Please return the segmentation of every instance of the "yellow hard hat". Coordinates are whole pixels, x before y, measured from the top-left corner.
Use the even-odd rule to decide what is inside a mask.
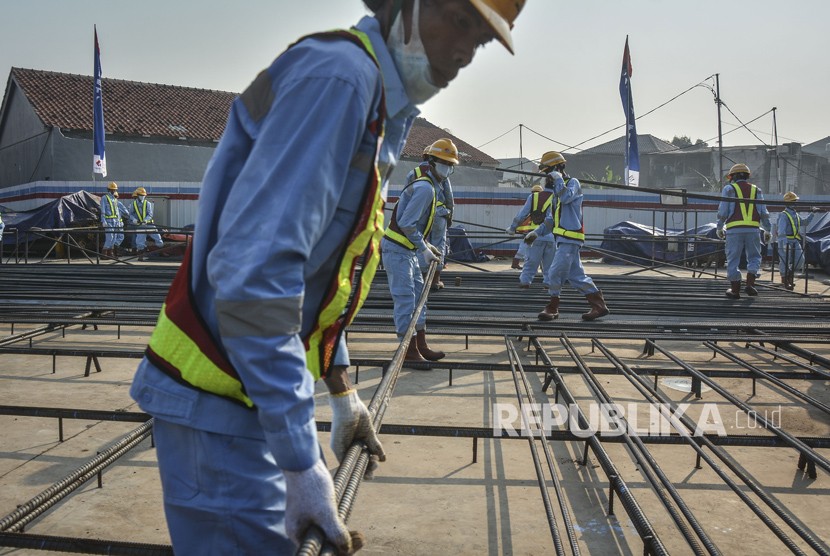
[[[729,172],[726,176],[727,179],[731,179],[734,174],[741,173],[745,173],[749,176],[751,174],[750,170],[746,164],[742,163],[737,163],[730,168]]]
[[[534,184],[531,189],[532,192],[541,192],[544,190],[543,189],[542,185],[538,184]]]
[[[425,150],[424,154],[438,158],[452,165],[456,165],[459,163],[458,156],[458,152],[457,148],[451,140],[446,138],[443,138],[436,141]]]
[[[110,182],[107,187],[108,190],[111,191],[117,191],[118,189],[118,185],[114,182]]]
[[[555,167],[560,164],[565,164],[566,160],[561,153],[554,151],[550,151],[543,154],[540,161],[539,166],[540,171],[545,172]]]
[[[786,202],[794,202],[799,200],[799,199],[798,195],[791,191],[784,193],[783,200]]]
[[[510,32],[517,17],[525,4],[525,0],[470,0],[471,3],[478,11],[495,33],[498,39],[508,50],[512,54],[514,53],[513,44]]]
[[[142,196],[146,196],[147,194],[146,189],[143,187],[139,187],[134,190],[134,191],[132,195],[133,197]]]

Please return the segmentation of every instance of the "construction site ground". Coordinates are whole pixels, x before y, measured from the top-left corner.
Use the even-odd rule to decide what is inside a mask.
[[[387,457],[370,481],[363,481],[348,523],[367,537],[363,554],[435,555],[440,554],[553,554],[553,543],[527,438],[474,438],[416,434],[382,434]],[[442,334],[430,337],[432,347],[447,351],[446,362],[465,363],[465,369],[402,370],[384,418],[384,425],[491,428],[496,404],[517,404],[516,388],[510,370],[477,370],[471,366],[508,362],[506,342],[513,342],[525,366],[538,363],[525,338]],[[94,478],[27,525],[24,533],[64,537],[118,540],[138,543],[169,544],[154,448],[147,439],[104,471],[101,488]],[[64,441],[60,442],[57,418],[0,415],[0,517],[8,514],[66,476],[139,425],[101,420],[62,419]],[[84,376],[87,358],[0,353],[0,405],[133,412],[141,411],[128,395],[137,358],[100,358],[101,371]],[[684,445],[649,444],[650,452],[723,554],[782,554],[788,550],[706,464],[697,469],[695,452]],[[609,481],[592,452],[583,466],[584,441],[550,441],[556,470],[580,550],[589,554],[642,554],[643,543],[617,495],[613,501],[613,514],[609,514]],[[830,538],[830,476],[820,468],[815,479],[799,468],[799,452],[787,447],[729,446],[727,450],[739,467],[748,473],[828,550]],[[766,381],[740,378],[717,378],[719,384],[797,437],[830,437],[830,417]],[[692,552],[622,443],[602,442],[629,488],[670,553],[685,554]],[[32,346],[141,350],[149,339],[150,327],[75,327],[34,338]],[[728,435],[770,435],[710,389],[698,400],[674,377],[657,378],[661,392],[676,402],[691,404],[687,414],[698,417],[704,402],[717,402]],[[548,298],[538,278],[524,295],[517,289],[518,273],[503,259],[476,265],[504,277],[508,290],[491,292],[493,297],[525,295],[539,301],[522,314],[531,326]],[[357,332],[348,335],[352,358],[389,361],[398,345],[395,335]],[[669,347],[687,362],[713,369],[726,361],[698,342],[676,342]],[[609,395],[620,403],[642,401],[622,375],[597,375]],[[643,354],[643,341],[608,339],[607,344],[628,360],[648,365],[660,357]],[[361,397],[368,404],[383,374],[381,366],[360,366],[356,379]],[[792,380],[787,383],[830,406],[830,383],[825,380]],[[544,373],[526,373],[537,402],[555,402],[552,387],[543,392]],[[586,272],[596,277],[624,274],[634,267],[585,262]],[[591,398],[581,374],[564,375],[570,391],[583,403]],[[455,296],[455,272],[471,270],[454,264],[444,272],[445,289],[429,298]],[[830,279],[811,268],[810,293],[828,295]],[[574,338],[573,345],[589,365],[599,357],[589,340]],[[580,330],[580,309],[567,307],[556,324]],[[322,422],[331,419],[324,386],[317,384],[317,416]],[[336,467],[326,432],[319,434],[330,469]],[[0,546],[0,554],[44,554],[40,550]],[[830,358],[830,347],[823,343],[800,344]],[[779,363],[758,356],[756,364],[773,372]],[[465,314],[456,315],[459,330],[473,325]],[[554,355],[563,349],[555,339],[543,340]],[[668,274],[689,279],[691,270],[664,270]],[[815,551],[790,531],[797,545],[809,554]],[[551,508],[564,535],[557,501]],[[13,333],[9,324],[1,324],[0,338]],[[16,324],[14,334],[38,325]],[[608,323],[616,319],[611,295]],[[830,449],[818,448],[816,452],[830,458]],[[649,416],[643,412],[637,422],[648,424]],[[129,299],[127,290],[113,293]],[[741,341],[727,345],[742,350]],[[707,275],[697,280],[716,281]]]

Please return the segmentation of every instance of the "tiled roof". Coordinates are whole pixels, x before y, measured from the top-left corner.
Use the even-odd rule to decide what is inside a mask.
[[[102,82],[106,133],[116,135],[176,138],[183,137],[197,141],[213,141],[221,138],[235,93],[103,78]],[[45,125],[76,131],[92,131],[93,115],[93,77],[87,76],[18,68],[12,68],[10,79],[14,80],[23,91],[37,114]]]
[[[638,153],[642,155],[665,152],[679,149],[675,145],[648,134],[637,134]],[[578,154],[604,154],[625,156],[625,137],[623,136],[600,145],[582,151]]]
[[[183,137],[196,141],[218,141],[223,133],[229,110],[236,93],[104,78],[102,82],[106,134],[177,139]],[[9,78],[17,83],[44,124],[68,130],[91,132],[93,123],[92,107],[93,77],[87,76],[13,67]],[[425,147],[440,138],[450,137],[458,148],[461,165],[498,167],[498,161],[422,118],[416,118],[401,157],[420,160]]]
[[[440,138],[450,138],[459,150],[459,161],[461,165],[474,166],[499,167],[499,161],[491,157],[450,133],[436,126],[423,118],[416,118],[409,135],[401,158],[415,159],[420,160],[422,156],[424,148]]]

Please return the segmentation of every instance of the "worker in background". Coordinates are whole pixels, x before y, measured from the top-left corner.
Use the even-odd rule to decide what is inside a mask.
[[[539,164],[539,170],[547,174],[546,181],[552,187],[555,198],[552,214],[548,214],[543,224],[526,236],[525,241],[532,245],[538,237],[553,233],[556,240],[556,251],[548,275],[550,299],[543,311],[538,314],[539,320],[548,321],[558,318],[561,287],[567,282],[585,296],[590,306],[590,310],[582,315],[583,320],[590,321],[604,316],[610,313],[602,294],[590,277],[586,275],[580,259],[580,250],[585,238],[582,211],[583,196],[579,181],[565,173],[566,160],[559,152],[549,151],[543,155]]]
[[[131,388],[131,397],[154,418],[154,435],[168,528],[176,554],[292,554],[310,525],[317,525],[339,554],[352,552],[351,537],[339,515],[331,474],[322,457],[314,414],[314,382],[323,378],[332,410],[331,446],[339,461],[354,442],[362,442],[374,458],[386,458],[369,413],[351,383],[344,331],[365,298],[377,267],[386,181],[402,151],[419,104],[431,98],[471,62],[478,47],[495,37],[511,47],[509,30],[523,2],[501,0],[461,0],[425,1],[363,0],[372,12],[349,31],[331,31],[301,38],[264,70],[232,104],[226,127],[202,180],[195,234],[169,292]]]
[[[447,230],[451,226],[454,207],[454,199],[450,179],[446,178],[436,186],[436,208],[435,217],[428,241],[440,251],[441,255],[431,285],[433,291],[443,289],[444,285],[439,278],[443,269],[447,250]],[[442,138],[427,146],[422,153],[424,162],[408,173],[406,177],[407,184],[421,177],[428,171],[430,156],[439,155],[448,149],[457,152],[457,148],[449,138]],[[426,273],[428,266],[419,256],[422,273]],[[455,164],[459,163],[456,159]]]
[[[103,255],[107,257],[116,257],[119,255],[118,250],[124,239],[124,226],[123,219],[129,216],[128,209],[118,200],[118,185],[114,182],[110,182],[107,187],[107,193],[101,198],[100,207],[100,212],[101,222],[105,232],[105,240],[103,248]]]
[[[438,198],[437,191],[443,181],[448,179],[458,162],[457,147],[449,140],[439,140],[431,146],[427,162],[416,169],[420,176],[406,186],[401,193],[392,213],[389,225],[381,243],[382,258],[393,300],[395,328],[399,339],[403,339],[414,313],[417,300],[423,290],[424,284],[419,262],[419,257],[428,265],[434,261],[440,265],[442,252],[428,241],[436,218]],[[445,352],[429,348],[426,336],[426,307],[417,315],[416,334],[410,342],[404,359],[411,362],[436,361],[445,357]]]
[[[146,248],[146,242],[148,235],[157,249],[163,246],[163,242],[161,237],[153,223],[153,203],[147,200],[147,193],[145,187],[137,187],[132,194],[133,198],[129,208],[131,224],[137,227],[140,231],[135,234],[136,249],[139,254],[144,252]],[[147,233],[142,233],[141,230],[146,230]]]
[[[553,197],[552,182],[550,187],[544,188],[540,185],[533,185],[525,203],[506,230],[511,235],[518,233],[525,235],[540,225],[550,213]],[[519,277],[519,289],[525,289],[529,288],[540,266],[542,273],[544,286],[548,287],[548,271],[553,260],[556,248],[555,239],[552,234],[547,234],[540,237],[529,246],[524,266]]]
[[[803,236],[812,220],[815,212],[820,209],[813,207],[810,213],[803,216],[796,211],[794,203],[799,200],[797,194],[791,191],[784,194],[785,209],[778,216],[776,237],[777,235],[779,266],[781,283],[785,288],[792,291],[794,287],[795,270],[804,263],[802,244]]]
[[[730,288],[726,292],[726,297],[739,300],[742,277],[739,267],[742,252],[746,255],[747,269],[745,291],[747,295],[754,296],[758,294],[755,283],[760,273],[761,261],[761,241],[758,230],[763,227],[763,243],[768,243],[771,237],[769,215],[766,204],[754,202],[764,200],[762,191],[748,180],[751,174],[746,164],[738,163],[732,166],[725,178],[729,181],[723,188],[720,196],[735,199],[735,201],[720,201],[718,211],[717,236],[725,241],[727,267],[727,278],[730,282]]]

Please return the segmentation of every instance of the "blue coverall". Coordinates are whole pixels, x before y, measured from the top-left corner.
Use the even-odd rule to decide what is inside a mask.
[[[234,99],[225,132],[208,166],[202,185],[194,237],[191,284],[196,304],[214,338],[218,338],[256,407],[253,411],[233,401],[179,383],[143,358],[129,393],[142,409],[155,417],[154,431],[167,518],[175,552],[182,554],[285,554],[296,550],[284,531],[285,485],[282,470],[305,471],[321,458],[314,417],[314,386],[302,339],[312,326],[367,185],[377,142],[366,124],[377,119],[381,96],[385,92],[387,117],[379,164],[384,180],[396,163],[418,110],[409,102],[375,18],[365,17],[355,27],[368,34],[382,69],[358,46],[345,39],[325,40],[309,37],[279,56],[249,90],[255,94]],[[345,341],[338,348],[334,365],[349,365]]]
[[[756,276],[760,276],[761,260],[761,249],[762,245],[758,227],[732,227],[725,230],[726,241],[725,245],[727,264],[727,279],[731,282],[740,282],[742,277],[739,267],[742,252],[746,253],[747,267],[747,272]],[[737,204],[733,201],[720,201],[718,211],[718,228],[723,229],[727,220],[735,211]],[[760,218],[760,225],[765,231],[770,232],[769,212],[765,203],[754,203]],[[737,199],[734,188],[731,183],[724,186],[721,193],[721,197],[729,197]],[[762,191],[758,187],[755,200],[764,200]]]
[[[128,212],[126,208],[113,194],[108,192],[101,199],[100,208],[101,218],[101,222],[106,231],[103,249],[110,249],[120,246],[124,239],[123,228],[123,218],[128,216]]]
[[[442,270],[444,266],[444,259],[446,255],[447,239],[447,229],[450,216],[454,209],[454,200],[450,179],[446,178],[435,188],[437,204],[433,225],[428,239],[430,243],[439,249],[441,256],[436,270]],[[407,174],[405,178],[407,185],[416,179],[415,168]],[[426,272],[428,266],[420,255],[419,257],[419,264],[422,272]]]
[[[147,235],[151,238],[157,248],[163,246],[162,238],[153,224],[153,203],[144,198],[143,202],[140,198],[133,198],[129,204],[130,222],[141,230],[145,230],[149,233],[135,233],[135,240],[137,250],[145,250]]]
[[[810,213],[802,217],[793,207],[786,207],[784,211],[778,215],[777,226],[777,234],[779,265],[779,271],[781,276],[785,276],[789,273],[794,273],[796,269],[802,267],[804,262],[801,239],[791,238],[786,237],[793,234],[792,223],[796,225],[799,235],[803,236],[806,232],[807,227],[813,219],[814,214]]]
[[[537,238],[527,249],[525,263],[519,277],[520,285],[529,286],[532,282],[540,265],[544,285],[548,287],[548,272],[554,258],[556,247],[555,237],[551,234],[546,234]],[[528,196],[525,203],[514,218],[510,226],[510,230],[514,231],[531,212],[533,204],[533,193]],[[549,208],[546,217],[551,214]]]
[[[414,182],[402,192],[397,203],[397,222],[404,234],[416,248],[408,249],[384,237],[381,243],[383,262],[394,306],[394,322],[398,337],[402,338],[414,313],[416,302],[422,291],[424,284],[421,272],[418,253],[428,248],[423,235],[428,222],[436,188],[426,180],[419,180]],[[416,331],[426,329],[426,305],[417,317]],[[433,183],[438,183],[438,178],[430,173]]]
[[[580,249],[584,241],[577,239],[564,237],[556,235],[556,252],[548,273],[549,292],[551,297],[559,297],[562,287],[566,281],[583,295],[588,295],[599,291],[590,277],[586,275],[580,259]],[[567,184],[558,172],[553,172],[554,179],[553,184],[555,198],[552,204],[551,212],[556,211],[557,201],[561,203],[560,226],[567,230],[579,230],[583,227],[582,210],[583,196],[580,183],[576,178],[569,178]],[[549,214],[542,225],[535,231],[540,238],[547,234],[551,234],[554,227],[554,219],[553,214]]]

